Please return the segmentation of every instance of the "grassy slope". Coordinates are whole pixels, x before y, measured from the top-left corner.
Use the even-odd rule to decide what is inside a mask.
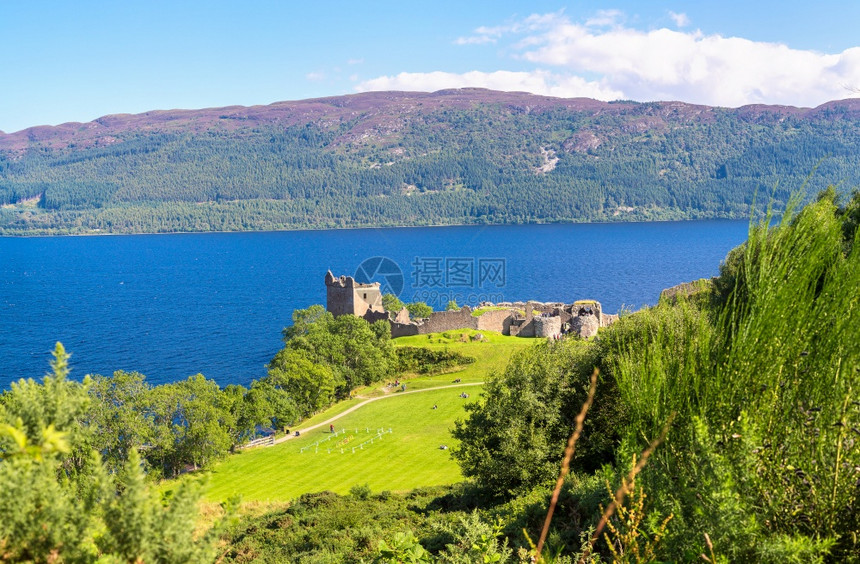
[[[512,353],[520,348],[534,344],[535,340],[506,336],[493,332],[468,330],[456,330],[447,332],[398,338],[394,341],[396,345],[425,347],[436,350],[448,350],[476,358],[476,362],[454,372],[432,376],[420,376],[408,382],[409,389],[419,389],[436,385],[450,384],[453,379],[460,378],[463,383],[482,382],[488,374],[503,371]],[[484,340],[480,342],[469,340],[476,333],[483,335]]]
[[[208,499],[218,501],[239,493],[245,501],[289,500],[303,493],[326,490],[345,493],[354,485],[368,484],[374,491],[410,489],[421,486],[449,484],[462,479],[459,468],[450,456],[450,450],[441,450],[440,446],[453,444],[449,432],[455,419],[463,416],[465,400],[458,396],[464,390],[474,398],[481,388],[475,387],[444,389],[413,394],[394,393],[388,398],[371,403],[336,421],[336,430],[348,432],[333,438],[327,428],[314,430],[274,447],[252,449],[232,456],[214,467],[209,476]],[[405,380],[409,391],[449,385],[453,379],[460,378],[463,383],[481,382],[491,372],[503,369],[512,352],[536,341],[484,332],[485,342],[470,342],[467,337],[475,331],[453,331],[447,333],[396,339],[395,344],[456,351],[477,358],[476,362],[462,369],[435,376],[419,376]],[[305,422],[299,429],[330,418],[362,400],[353,399],[339,404]],[[393,432],[353,452],[352,448],[371,438],[380,427]],[[360,395],[369,397],[383,394],[380,387],[358,391]],[[353,437],[340,453],[339,443],[349,437]],[[302,448],[327,439],[331,439],[303,452]]]

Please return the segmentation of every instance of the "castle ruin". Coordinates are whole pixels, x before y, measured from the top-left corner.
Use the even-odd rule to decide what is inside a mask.
[[[327,310],[335,316],[339,316],[347,314],[368,318],[373,316],[373,320],[387,318],[382,303],[382,296],[379,283],[362,284],[355,281],[351,276],[341,276],[336,279],[330,270],[325,277],[325,282],[327,290]]]
[[[607,326],[617,319],[617,315],[603,313],[600,302],[592,300],[580,300],[569,304],[561,303],[523,302],[483,303],[474,310],[466,306],[456,311],[435,311],[426,319],[411,320],[405,307],[395,315],[384,311],[379,283],[362,284],[347,275],[336,278],[329,270],[325,278],[327,290],[327,310],[336,316],[349,314],[364,318],[371,322],[383,319],[390,322],[392,337],[426,334],[463,329],[498,332],[507,335],[526,337],[552,338],[565,334],[574,334],[586,339],[596,335],[599,328]]]

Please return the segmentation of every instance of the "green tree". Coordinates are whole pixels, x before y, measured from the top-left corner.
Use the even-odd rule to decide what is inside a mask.
[[[285,428],[300,420],[300,410],[296,401],[284,390],[272,384],[267,377],[261,380],[253,382],[251,388],[252,392],[258,397],[263,398],[267,407],[267,414],[268,424],[272,425],[276,428]]]
[[[508,495],[548,482],[557,476],[566,441],[574,427],[574,419],[586,397],[591,373],[599,363],[598,352],[594,344],[571,340],[556,343],[541,343],[513,355],[504,373],[491,377],[486,384],[483,403],[466,403],[467,419],[456,422],[452,435],[460,442],[452,451],[466,476],[472,477],[496,495]],[[587,426],[578,446],[572,467],[579,469],[593,469],[610,460],[619,436],[614,428],[625,420],[613,378],[601,374],[593,410],[586,421]]]
[[[426,302],[418,302],[409,303],[406,307],[409,312],[411,318],[416,319],[429,317],[433,311],[432,307],[425,303]]]
[[[90,400],[84,423],[91,433],[90,445],[99,452],[105,464],[112,469],[118,469],[128,458],[130,452],[135,451],[150,441],[153,435],[152,421],[148,416],[148,402],[151,389],[142,373],[117,371],[110,377],[96,375],[86,381],[86,387]]]
[[[457,304],[456,300],[451,300],[447,303],[446,307],[446,311],[458,311],[462,308]]]
[[[404,304],[398,297],[391,293],[387,293],[382,295],[382,301],[383,307],[386,312],[397,313],[403,309]]]
[[[304,418],[333,402],[335,389],[343,383],[337,380],[332,370],[328,365],[315,363],[310,359],[308,351],[285,348],[278,352],[268,366],[269,383],[282,389],[294,400],[300,411],[299,415]]]
[[[225,402],[233,416],[235,424],[228,432],[234,445],[240,444],[244,439],[254,434],[256,429],[257,425],[269,426],[273,425],[272,418],[273,407],[269,397],[260,387],[255,387],[252,382],[251,388],[247,389],[240,385],[232,384],[225,387],[222,392]]]
[[[198,374],[184,381],[153,387],[149,395],[149,404],[153,425],[153,437],[147,449],[147,459],[168,476],[175,476],[186,466],[200,467],[225,455],[234,444],[233,437],[237,424],[236,413],[232,410],[230,398],[225,396],[216,383]]]
[[[315,304],[306,309],[302,309],[294,310],[292,317],[293,325],[285,329],[283,333],[285,342],[313,333],[325,328],[334,320],[334,316],[321,305]]]
[[[228,429],[235,427],[235,416],[230,410],[217,383],[198,374],[180,382],[171,385],[175,391],[178,403],[176,430],[184,460],[196,467],[204,466],[209,462],[225,455],[233,444]]]
[[[396,355],[390,340],[390,326],[385,320],[371,324],[361,317],[346,315],[335,318],[317,304],[305,310],[297,310],[293,315],[294,325],[284,330],[285,350],[278,353],[270,367],[282,371],[288,367],[285,360],[291,358],[286,351],[298,352],[311,364],[328,368],[333,376],[330,380],[324,372],[316,375],[323,382],[335,382],[335,397],[345,397],[356,387],[384,379],[392,373],[397,363]],[[292,397],[301,413],[315,408],[301,405],[302,397]],[[304,397],[316,397],[321,394],[308,392],[307,386],[302,386]]]

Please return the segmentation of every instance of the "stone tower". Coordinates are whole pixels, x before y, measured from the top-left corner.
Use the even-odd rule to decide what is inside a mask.
[[[599,328],[603,325],[603,317],[601,304],[593,300],[580,300],[572,303],[570,326],[572,331],[581,337],[587,339],[594,337],[597,333]]]
[[[335,316],[339,316],[349,314],[361,317],[367,317],[368,312],[384,315],[380,286],[378,282],[363,284],[355,282],[354,278],[347,276],[334,277],[329,270],[325,277],[325,281],[327,292],[327,310]]]

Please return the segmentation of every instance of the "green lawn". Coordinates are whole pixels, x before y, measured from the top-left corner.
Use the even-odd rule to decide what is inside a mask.
[[[459,468],[442,445],[453,446],[450,430],[455,420],[464,416],[463,404],[480,396],[481,386],[433,390],[411,394],[397,391],[366,405],[336,421],[337,437],[332,437],[327,427],[307,432],[280,445],[242,451],[215,465],[209,473],[207,498],[212,501],[220,501],[239,493],[245,501],[287,501],[304,493],[325,490],[346,494],[352,486],[368,484],[373,491],[413,489],[417,487],[448,484],[463,480]],[[475,357],[477,362],[448,373],[430,376],[401,376],[407,387],[407,392],[447,385],[459,377],[463,383],[481,382],[493,371],[503,370],[513,351],[535,344],[535,340],[504,336],[484,331],[485,341],[470,341],[468,337],[476,331],[460,330],[440,334],[406,337],[395,340],[396,345],[447,349]],[[361,402],[362,398],[354,398],[336,405],[295,427],[300,430],[334,416]],[[382,385],[356,391],[363,398],[381,396]],[[381,439],[376,439],[378,428],[385,431]],[[468,401],[458,396],[462,392],[470,394]]]
[[[450,456],[450,450],[441,450],[440,446],[453,444],[449,432],[455,419],[463,416],[465,400],[459,397],[460,389],[445,389],[412,394],[398,394],[371,403],[337,421],[338,436],[333,438],[327,429],[318,429],[276,446],[243,451],[216,465],[210,473],[207,499],[221,501],[234,494],[241,494],[244,500],[289,500],[303,493],[326,490],[345,493],[354,485],[367,483],[373,491],[411,489],[420,486],[450,484],[462,479],[459,468]],[[385,433],[371,444],[365,442],[376,436],[376,429],[384,429]],[[464,388],[474,398],[480,386]]]

